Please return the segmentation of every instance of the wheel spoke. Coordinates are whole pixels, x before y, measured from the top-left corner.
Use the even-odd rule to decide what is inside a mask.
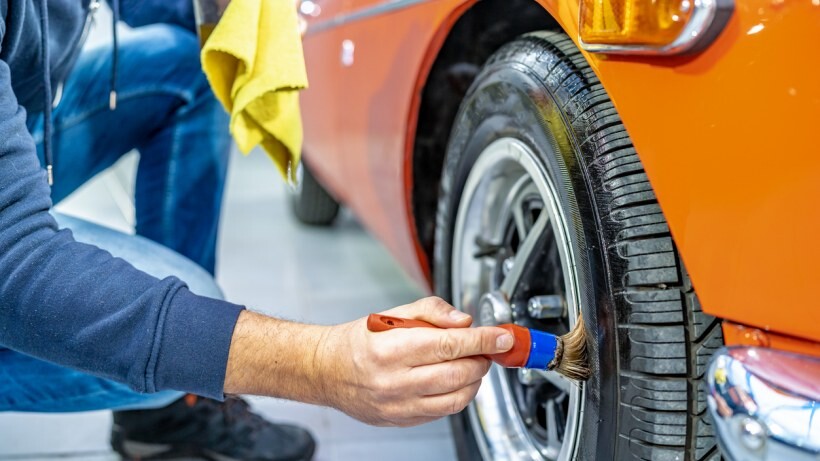
[[[560,390],[565,393],[569,393],[573,384],[567,379],[563,377],[555,371],[541,370],[533,370],[533,372],[538,373],[538,375]]]
[[[520,245],[516,254],[512,268],[503,281],[501,285],[500,290],[506,295],[508,299],[512,299],[515,290],[519,283],[523,273],[543,246],[543,241],[549,221],[548,213],[541,213]]]
[[[528,213],[524,209],[524,203],[519,203],[512,211],[515,225],[518,236],[522,242],[532,227],[532,223]]]
[[[523,241],[533,226],[533,219],[530,210],[530,200],[533,196],[537,196],[538,192],[537,187],[527,178],[523,178],[527,180],[526,183],[516,185],[513,190],[513,197],[508,207],[511,211],[514,224],[520,241]]]
[[[556,447],[560,450],[562,442],[559,432],[559,424],[563,424],[560,419],[563,412],[558,408],[559,404],[556,400],[551,399],[545,402],[546,416],[547,446]]]
[[[565,423],[568,416],[565,410],[565,403],[570,395],[567,394],[562,394],[554,400],[555,404],[556,415],[556,419],[555,419],[557,431],[559,435],[559,439],[563,442],[565,434]]]
[[[520,414],[525,424],[529,427],[533,427],[536,423],[536,413],[539,406],[538,395],[535,387],[531,386],[524,387],[524,398],[523,404],[518,407],[522,409]]]
[[[530,177],[526,175],[522,175],[513,182],[508,181],[509,186],[504,195],[503,203],[499,203],[502,215],[499,215],[501,222],[510,222],[511,219],[515,227],[519,238],[523,240],[532,224],[532,219],[528,219],[527,212],[529,197],[537,196],[538,191]]]

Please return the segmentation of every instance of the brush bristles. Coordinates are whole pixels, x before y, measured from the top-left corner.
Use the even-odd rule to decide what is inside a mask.
[[[555,367],[552,362],[550,368],[571,379],[581,381],[587,380],[590,376],[591,371],[589,367],[586,342],[586,333],[582,316],[579,314],[578,320],[571,331],[563,336],[559,337],[558,345],[554,362]]]

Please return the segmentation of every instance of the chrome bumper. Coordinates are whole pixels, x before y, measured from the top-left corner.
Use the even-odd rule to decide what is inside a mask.
[[[708,392],[707,396],[709,411],[714,423],[719,444],[724,456],[735,461],[759,460],[820,461],[820,359],[766,348],[750,347],[732,347],[719,350],[712,359],[707,370]]]

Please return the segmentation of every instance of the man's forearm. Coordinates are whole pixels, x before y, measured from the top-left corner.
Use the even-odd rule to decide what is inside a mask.
[[[327,327],[281,321],[246,311],[240,314],[231,342],[224,387],[225,393],[246,393],[284,398],[334,407],[362,421],[377,425],[414,425],[424,423],[461,410],[472,400],[491,362],[483,356],[508,351],[514,340],[506,330],[492,327],[469,328],[471,317],[453,310],[452,306],[437,298],[427,298],[386,312],[386,315],[419,319],[440,327],[372,333],[367,330],[364,318],[345,324]]]
[[[328,333],[329,327],[300,324],[276,319],[248,311],[243,311],[240,315],[235,328],[231,344],[227,366],[224,390],[226,394],[247,394],[264,395],[319,404],[328,404],[323,397],[323,382],[318,369],[318,352],[324,336]]]

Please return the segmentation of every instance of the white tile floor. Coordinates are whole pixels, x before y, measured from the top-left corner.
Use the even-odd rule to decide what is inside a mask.
[[[234,154],[226,193],[219,247],[218,279],[228,299],[274,315],[291,319],[326,324],[347,321],[381,309],[408,302],[422,295],[421,291],[408,280],[381,245],[363,230],[351,214],[345,211],[332,229],[303,228],[290,216],[284,187],[271,162],[259,151],[246,158]],[[319,447],[316,459],[323,461],[370,460],[451,460],[455,458],[449,426],[445,420],[409,429],[377,428],[364,425],[334,410],[273,399],[253,398],[253,406],[270,419],[295,421],[311,428],[317,436]],[[107,439],[111,417],[108,411],[70,415],[0,414],[0,460],[31,461],[64,459],[98,461],[118,459],[108,450]],[[133,222],[133,210],[129,201],[135,157],[130,156],[61,204],[60,210],[127,231]]]

